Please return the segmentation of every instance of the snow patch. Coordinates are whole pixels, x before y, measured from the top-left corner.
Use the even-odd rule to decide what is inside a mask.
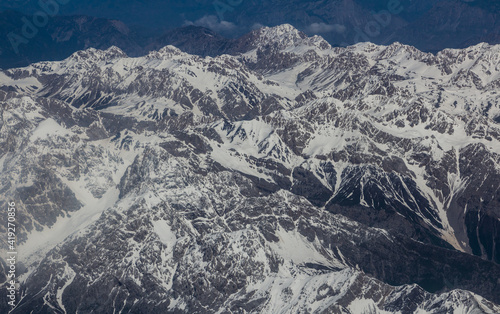
[[[30,138],[31,143],[32,142],[38,139],[45,139],[50,136],[63,136],[70,135],[73,133],[60,125],[54,120],[52,118],[48,118],[40,123],[37,127],[33,132]]]
[[[169,247],[174,246],[172,245],[176,242],[177,238],[175,234],[172,230],[170,226],[166,221],[162,220],[157,220],[159,221],[154,221],[152,222],[154,229],[154,231],[158,236],[161,242]]]

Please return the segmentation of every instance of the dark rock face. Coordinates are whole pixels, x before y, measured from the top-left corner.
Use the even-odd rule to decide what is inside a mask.
[[[292,185],[291,192],[298,195],[303,196],[310,201],[313,205],[320,206],[324,206],[329,199],[331,195],[331,191],[324,186],[317,178],[314,174],[307,170],[302,168],[294,168],[293,171],[292,176],[294,180]]]
[[[213,31],[202,27],[192,25],[187,27],[178,28],[168,31],[157,39],[156,39],[145,48],[149,51],[154,50],[158,50],[168,45],[171,45],[176,47],[187,53],[202,56],[215,56],[230,52],[232,49],[234,40],[228,39]]]
[[[0,191],[0,205],[15,199],[17,206],[19,261],[20,297],[12,313],[106,313],[115,311],[177,313],[230,312],[273,313],[386,311],[408,313],[420,311],[451,312],[459,308],[479,312],[499,312],[499,196],[500,129],[489,115],[499,111],[496,92],[474,82],[478,76],[485,83],[497,75],[491,56],[499,53],[498,47],[478,46],[461,51],[449,50],[434,56],[400,44],[383,47],[367,44],[345,49],[328,47],[320,37],[309,38],[288,25],[256,31],[248,35],[243,55],[209,58],[187,55],[171,45],[141,58],[128,58],[119,48],[80,51],[61,63],[44,62],[0,73]],[[472,62],[474,75],[455,77]],[[0,273],[5,294],[7,267],[3,260]],[[1,303],[1,312],[11,310],[7,303]],[[5,233],[6,216],[0,217],[2,229]]]
[[[466,213],[465,217],[467,232],[467,234],[473,255],[484,256],[488,259],[500,263],[500,254],[497,247],[500,238],[499,231],[499,219],[477,211],[471,211]]]

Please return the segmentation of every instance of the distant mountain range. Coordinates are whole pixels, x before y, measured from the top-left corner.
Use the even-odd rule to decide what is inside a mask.
[[[79,50],[91,47],[102,49],[108,48],[112,45],[122,47],[132,55],[142,54],[143,49],[137,36],[126,25],[119,21],[85,16],[55,17],[50,20],[46,27],[36,28],[37,33],[31,38],[26,38],[22,31],[23,17],[30,21],[34,20],[31,15],[27,17],[15,11],[8,11],[0,14],[0,68],[9,68],[23,66],[40,60],[60,60]],[[15,45],[18,51],[14,50]]]
[[[365,41],[386,45],[396,42],[412,45],[422,51],[435,53],[446,48],[462,48],[482,42],[493,44],[500,43],[500,28],[499,5],[494,2],[484,0],[472,1],[447,0],[435,1],[426,0],[420,1],[400,0],[374,1],[358,0],[326,1],[246,1],[221,9],[210,2],[193,0],[181,3],[159,2],[152,0],[143,2],[131,0],[126,2],[104,1],[80,2],[75,0],[60,6],[59,12],[67,15],[50,18],[47,25],[39,28],[39,34],[19,45],[19,53],[15,52],[7,36],[11,33],[22,34],[23,14],[34,14],[41,10],[36,1],[0,1],[0,9],[10,9],[0,13],[0,68],[7,68],[27,65],[33,62],[45,60],[60,60],[79,50],[92,47],[102,49],[115,45],[131,56],[145,55],[152,49],[158,49],[167,44],[172,44],[189,53],[214,56],[230,52],[229,46],[251,30],[265,25],[270,26],[289,23],[309,35],[319,34],[333,46],[346,46]],[[28,15],[26,19],[31,22],[34,16]]]

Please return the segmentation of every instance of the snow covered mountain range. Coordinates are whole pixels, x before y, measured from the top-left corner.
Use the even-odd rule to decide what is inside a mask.
[[[0,123],[1,209],[13,200],[17,203],[19,302],[11,313],[470,313],[500,313],[500,277],[500,47],[481,44],[462,50],[445,50],[434,55],[397,43],[385,47],[364,43],[345,48],[333,48],[319,36],[309,37],[288,25],[258,29],[239,40],[236,54],[201,58],[168,45],[143,57],[131,58],[117,48],[79,51],[61,62],[43,62],[0,72]],[[0,239],[3,251],[1,282],[6,282],[6,237]],[[4,235],[8,215],[0,215],[0,229]],[[12,309],[4,300],[0,304],[2,313]]]

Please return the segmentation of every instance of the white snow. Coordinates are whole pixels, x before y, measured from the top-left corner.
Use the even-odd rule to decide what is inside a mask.
[[[44,139],[50,136],[63,136],[70,135],[73,133],[60,125],[54,120],[52,118],[48,118],[40,123],[37,127],[33,132],[30,138],[32,142],[38,139]]]
[[[379,309],[374,301],[370,299],[361,298],[357,298],[351,302],[348,307],[349,311],[353,314],[396,314],[401,312],[395,312],[397,313],[381,310]]]
[[[152,223],[154,227],[154,231],[158,236],[161,242],[169,247],[171,247],[176,242],[177,238],[175,234],[172,230],[170,226],[166,221],[162,220],[157,220],[159,221],[153,221]]]
[[[42,87],[42,85],[35,77],[31,76],[21,79],[15,80],[6,75],[4,72],[0,71],[0,85],[5,86],[12,86],[17,88],[21,90],[22,91],[31,92],[35,92]]]
[[[343,268],[343,264],[339,262],[334,262],[334,260],[326,257],[319,253],[318,246],[315,245],[315,242],[311,242],[295,230],[288,232],[279,227],[275,234],[279,238],[279,242],[273,242],[268,244],[276,253],[287,261],[289,261],[296,265],[300,265],[308,262],[315,263],[326,266],[333,266]]]

